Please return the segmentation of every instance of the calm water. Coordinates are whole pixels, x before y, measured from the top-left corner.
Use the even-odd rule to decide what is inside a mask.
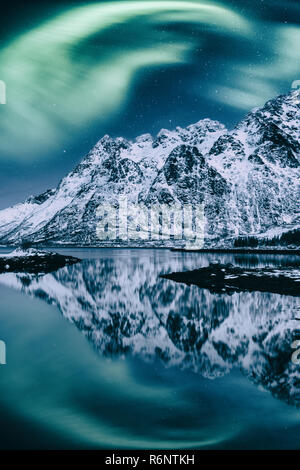
[[[0,275],[0,338],[7,344],[7,365],[0,367],[0,448],[138,448],[300,449],[300,368],[291,361],[291,343],[300,333],[296,317],[298,313],[299,298],[263,293],[212,294],[195,286],[190,287],[159,278],[159,274],[204,266],[216,259],[215,255],[178,253],[165,250],[68,250],[85,259],[82,263],[42,276],[7,274]],[[297,258],[285,256],[217,255],[220,261],[246,266],[300,265]]]

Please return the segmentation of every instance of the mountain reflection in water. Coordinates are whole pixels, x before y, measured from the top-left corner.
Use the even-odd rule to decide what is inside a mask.
[[[213,294],[206,290],[159,278],[160,274],[178,270],[194,269],[208,264],[208,255],[182,255],[179,259],[168,256],[168,252],[151,252],[151,256],[137,251],[135,256],[122,256],[116,249],[115,256],[101,259],[85,259],[82,263],[63,268],[54,273],[43,275],[16,274],[8,273],[0,276],[1,283],[57,306],[63,316],[73,323],[83,332],[99,353],[107,357],[131,354],[148,361],[159,360],[167,367],[174,366],[191,370],[205,377],[213,379],[229,373],[232,368],[237,367],[253,382],[268,390],[274,396],[292,405],[300,405],[300,367],[291,361],[292,351],[291,344],[300,333],[299,324],[296,320],[298,298],[261,292],[225,294]],[[246,266],[298,264],[297,260],[269,256],[264,257],[223,255],[224,260]]]

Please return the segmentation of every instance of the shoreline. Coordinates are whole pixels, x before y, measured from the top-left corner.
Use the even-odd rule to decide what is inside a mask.
[[[154,246],[101,246],[71,245],[53,245],[49,246],[41,245],[33,245],[32,248],[44,250],[69,249],[79,250],[83,249],[87,250],[108,249],[122,250],[126,249],[157,250],[168,250],[173,252],[192,253],[197,253],[236,254],[260,254],[293,255],[300,256],[300,248],[292,249],[287,248],[277,249],[260,248],[256,249],[246,248],[213,248],[189,249],[172,247]],[[0,245],[0,250],[13,250],[17,248],[17,246]]]
[[[220,253],[241,254],[293,254],[299,256],[300,254],[300,249],[282,249],[278,250],[270,249],[257,249],[229,248],[220,248],[202,249],[192,250],[172,248],[171,247],[171,251],[176,251],[189,253],[193,252],[202,253],[217,253],[222,254]]]

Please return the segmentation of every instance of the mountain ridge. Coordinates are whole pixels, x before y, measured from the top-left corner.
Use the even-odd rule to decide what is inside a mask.
[[[205,221],[204,247],[232,247],[235,239],[250,236],[264,237],[299,228],[300,224],[298,207],[300,167],[300,107],[297,91],[268,101],[263,108],[254,108],[233,130],[228,131],[222,123],[208,119],[204,119],[185,128],[178,127],[172,131],[162,129],[155,138],[146,133],[133,140],[103,136],[78,165],[62,179],[56,188],[28,198],[24,203],[0,211],[0,244],[5,245],[18,245],[22,239],[34,244],[52,245],[65,244],[87,246],[161,246],[184,247],[187,242],[184,238],[176,240],[172,237],[157,240],[145,239],[100,240],[97,235],[97,207],[104,206],[118,207],[120,196],[126,196],[130,205],[144,204],[149,209],[151,205],[164,204],[170,208],[174,205],[204,205]]]

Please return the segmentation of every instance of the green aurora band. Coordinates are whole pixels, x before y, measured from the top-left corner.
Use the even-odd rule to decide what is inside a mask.
[[[139,73],[154,67],[190,63],[195,49],[200,43],[190,34],[163,27],[170,24],[195,23],[225,36],[231,36],[251,42],[255,41],[255,24],[226,6],[202,1],[115,1],[70,8],[48,21],[22,34],[4,47],[0,52],[1,78],[7,86],[7,105],[1,106],[0,147],[2,158],[23,159],[31,161],[65,144],[66,137],[79,132],[95,120],[105,124],[120,112],[128,101]],[[264,99],[276,94],[277,89],[272,82],[275,74],[291,76],[291,80],[295,78],[295,60],[299,58],[299,51],[291,45],[300,38],[299,27],[280,27],[276,64],[259,66],[249,81],[249,71],[244,61],[236,65],[236,74],[232,78],[232,88],[221,84],[221,92],[216,96],[213,82],[204,92],[213,99],[247,110],[250,106],[262,104]],[[119,33],[111,37],[117,27]]]

